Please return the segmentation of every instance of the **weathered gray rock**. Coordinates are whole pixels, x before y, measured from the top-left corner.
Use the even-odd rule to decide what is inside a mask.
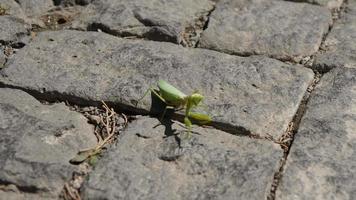
[[[349,8],[334,25],[331,31],[328,35],[324,43],[323,47],[324,51],[323,51],[317,55],[313,67],[317,70],[322,72],[326,72],[335,67],[341,67],[356,68],[356,3],[351,3],[351,0],[348,8]]]
[[[0,182],[2,185],[13,184],[13,187],[23,193],[17,193],[13,191],[2,191],[2,197],[17,197],[38,195],[35,199],[50,198],[56,198],[63,187],[65,181],[71,178],[71,174],[76,168],[69,163],[69,160],[74,157],[79,150],[90,147],[96,144],[96,138],[93,133],[93,127],[86,122],[86,118],[80,114],[69,110],[64,104],[43,105],[28,94],[19,90],[9,89],[0,89]]]
[[[25,17],[25,15],[22,9],[18,3],[16,1],[12,0],[0,0],[0,5],[4,10],[5,8],[5,13],[6,15],[10,15],[15,16],[21,19],[24,19]]]
[[[336,68],[324,76],[311,98],[297,134],[296,135],[289,155],[287,161],[285,172],[277,192],[277,199],[284,199],[288,200],[301,199],[343,200],[356,199],[356,110],[356,69]]]
[[[230,134],[212,129],[194,128],[200,134],[195,134],[189,139],[178,139],[185,137],[184,129],[175,122],[171,125],[154,127],[159,121],[155,119],[142,117],[132,123],[119,139],[115,149],[102,159],[89,176],[89,180],[84,185],[83,199],[128,199],[132,200],[141,199],[192,199],[221,199],[232,200],[237,198],[242,199],[266,199],[272,183],[274,172],[278,167],[279,160],[283,154],[281,148],[271,142],[251,139],[247,137],[237,137]],[[180,133],[181,137],[170,135]]]
[[[310,3],[318,5],[324,6],[331,10],[336,10],[340,9],[341,6],[343,2],[343,0],[287,0],[287,1],[304,2]]]
[[[0,70],[6,62],[6,57],[3,51],[3,47],[2,49],[0,45]]]
[[[327,32],[332,21],[331,14],[327,9],[322,7],[304,3],[297,3],[285,1],[267,0],[220,0],[217,4],[209,19],[208,27],[202,34],[199,45],[201,47],[238,55],[251,55],[260,54],[269,56],[284,60],[289,60],[300,61],[303,57],[312,55],[317,52],[322,40],[323,35]]]
[[[30,16],[39,15],[44,13],[48,11],[49,10],[54,8],[54,1],[52,0],[16,0],[27,15]]]
[[[207,20],[207,16],[214,7],[214,3],[209,0],[152,0],[148,1],[144,0],[93,0],[83,11],[81,16],[73,23],[72,27],[78,29],[100,30],[114,35],[125,36],[136,36],[158,41],[167,41],[182,44],[188,46],[194,46],[197,41],[202,30]],[[89,3],[84,1],[84,4]]]
[[[96,0],[55,0],[56,4],[59,5],[70,6],[79,5],[83,5],[81,6],[87,5],[92,2]]]
[[[0,6],[3,5],[7,8],[6,14],[16,17],[23,20],[26,24],[30,24],[34,27],[34,31],[52,30],[56,30],[66,28],[65,24],[66,25],[71,21],[74,16],[78,15],[79,11],[73,8],[69,8],[57,7],[54,5],[55,1],[51,0],[0,0]]]
[[[2,15],[4,16],[0,16],[0,25],[1,23],[0,30],[0,43],[3,42],[9,42],[16,41],[20,39],[28,33],[28,29],[29,27],[21,20],[15,17],[8,15]]]
[[[244,58],[201,49],[189,49],[168,43],[137,40],[127,40],[114,37],[104,33],[71,31],[41,32],[31,44],[21,49],[14,58],[9,60],[5,66],[0,72],[0,83],[30,90],[33,94],[47,98],[58,98],[71,101],[78,104],[99,102],[102,100],[113,103],[123,109],[144,113],[151,109],[152,113],[162,113],[162,108],[152,104],[149,95],[136,106],[137,100],[143,95],[150,85],[154,86],[159,79],[165,79],[185,93],[190,94],[196,89],[206,96],[207,112],[212,116],[214,121],[213,125],[230,132],[246,134],[250,132],[258,134],[269,134],[277,136],[284,132],[296,111],[305,91],[313,78],[312,70],[296,65],[288,65],[276,60],[264,57],[257,57]]]

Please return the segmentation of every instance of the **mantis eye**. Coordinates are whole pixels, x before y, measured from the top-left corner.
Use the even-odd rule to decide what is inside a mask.
[[[196,106],[201,102],[204,97],[204,96],[198,93],[193,93],[190,98],[191,101],[194,106]]]

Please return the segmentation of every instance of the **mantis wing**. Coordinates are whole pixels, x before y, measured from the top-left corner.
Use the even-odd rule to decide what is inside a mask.
[[[158,86],[160,94],[165,101],[172,105],[177,106],[184,104],[184,101],[187,96],[187,95],[182,92],[167,82],[163,80],[159,80],[158,82]]]

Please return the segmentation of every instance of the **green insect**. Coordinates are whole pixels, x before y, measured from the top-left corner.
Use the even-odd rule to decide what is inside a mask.
[[[9,6],[0,4],[0,16],[3,15],[7,15],[8,14],[7,11],[9,10]]]
[[[210,123],[212,121],[209,115],[200,113],[192,112],[192,109],[198,106],[203,100],[204,96],[195,91],[191,95],[187,95],[182,92],[167,82],[163,80],[159,80],[157,84],[158,88],[158,91],[151,87],[147,90],[143,96],[138,101],[138,102],[142,100],[148,93],[148,92],[152,92],[154,94],[162,101],[166,104],[166,106],[162,115],[161,120],[165,114],[167,109],[173,109],[177,110],[185,108],[185,112],[184,123],[188,131],[190,137],[191,130],[192,124],[192,120],[198,124],[202,125]]]

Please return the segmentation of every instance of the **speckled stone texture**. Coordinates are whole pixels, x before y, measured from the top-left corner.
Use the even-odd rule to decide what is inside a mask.
[[[269,134],[277,137],[283,133],[292,119],[307,88],[313,78],[312,71],[297,65],[289,65],[276,60],[263,57],[254,57],[246,58],[228,55],[206,50],[185,48],[169,43],[121,39],[102,33],[70,31],[42,32],[35,39],[30,46],[26,46],[18,52],[17,57],[9,60],[4,68],[0,73],[0,80],[3,84],[18,87],[32,91],[38,96],[53,97],[65,100],[70,99],[77,103],[84,102],[93,104],[102,100],[116,104],[121,109],[126,109],[131,111],[158,114],[162,113],[162,108],[154,105],[148,96],[136,106],[137,101],[146,91],[150,86],[154,86],[159,79],[164,79],[184,92],[190,94],[197,89],[205,96],[206,111],[213,119],[214,126],[227,131],[238,134],[247,134],[252,133],[264,135]]]
[[[356,198],[356,136],[356,69],[336,68],[324,76],[312,96],[298,132],[295,137],[287,162],[280,186],[277,192],[277,200],[309,199],[337,200],[347,200]]]

